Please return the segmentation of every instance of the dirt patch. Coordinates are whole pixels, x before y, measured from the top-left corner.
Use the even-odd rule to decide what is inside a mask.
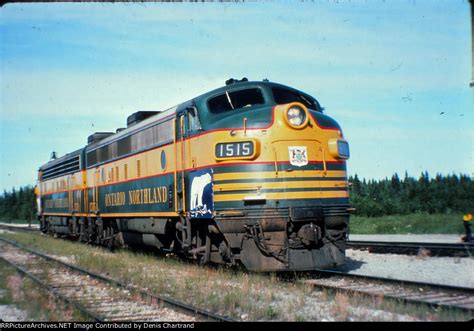
[[[19,301],[23,299],[24,297],[24,293],[22,289],[22,279],[23,278],[18,275],[12,275],[7,278],[7,286],[10,290],[14,301]]]

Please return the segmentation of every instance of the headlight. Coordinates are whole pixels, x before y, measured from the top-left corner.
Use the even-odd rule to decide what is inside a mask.
[[[306,116],[305,115],[304,110],[299,107],[291,107],[290,109],[289,107],[287,114],[289,123],[295,126],[301,126],[304,122]]]
[[[306,113],[306,112],[302,107],[296,105],[290,106],[286,112],[286,119],[289,125],[295,128],[301,128],[307,124],[308,120]]]
[[[347,141],[343,139],[337,138],[333,138],[328,140],[329,153],[334,157],[338,159],[349,159],[350,156],[349,145]]]

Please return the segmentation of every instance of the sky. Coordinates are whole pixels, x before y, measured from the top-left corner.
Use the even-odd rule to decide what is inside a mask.
[[[349,175],[378,179],[389,177],[396,172],[418,177],[423,170],[433,176],[437,173],[474,175],[474,88],[468,88],[472,78],[470,13],[468,0],[428,1],[345,1],[340,0],[307,2],[157,3],[92,3],[8,4],[0,7],[0,190],[35,184],[38,167],[48,161],[53,150],[60,156],[85,146],[89,135],[98,131],[111,131],[126,126],[126,117],[137,110],[163,110],[220,86],[229,78],[267,79],[299,89],[315,97],[325,109],[326,113],[337,120],[350,144],[351,158],[348,162]]]

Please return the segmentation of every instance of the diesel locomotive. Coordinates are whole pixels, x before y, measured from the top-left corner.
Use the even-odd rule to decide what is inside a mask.
[[[315,98],[294,88],[267,81],[249,81],[245,78],[241,80],[231,79],[222,87],[163,111],[136,112],[127,118],[127,127],[111,132],[98,132],[89,136],[86,146],[61,157],[53,159],[39,168],[36,189],[39,219],[43,233],[65,236],[79,241],[107,246],[148,246],[198,259],[202,263],[242,264],[249,270],[264,271],[311,270],[339,265],[344,262],[346,238],[349,220],[349,206],[346,161],[349,157],[349,147],[337,122],[325,114]]]

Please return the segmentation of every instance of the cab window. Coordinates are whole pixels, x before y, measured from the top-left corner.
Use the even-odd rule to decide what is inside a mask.
[[[194,107],[190,107],[192,108],[188,108],[188,126],[189,130],[193,131],[197,131],[201,130],[201,126],[199,118],[197,113],[197,109]]]
[[[256,88],[251,88],[238,91],[230,92],[226,92],[222,94],[212,98],[208,100],[208,108],[210,112],[216,114],[231,111],[238,109],[249,107],[256,105],[264,104],[264,98],[260,89]]]

